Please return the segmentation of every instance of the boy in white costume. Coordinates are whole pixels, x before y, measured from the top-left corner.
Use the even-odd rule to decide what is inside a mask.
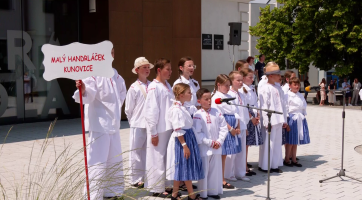
[[[250,178],[245,177],[246,171],[246,143],[247,129],[247,125],[250,119],[249,115],[248,108],[242,107],[238,107],[239,114],[240,118],[239,122],[240,124],[240,133],[238,136],[241,141],[241,148],[242,148],[241,152],[233,155],[227,155],[225,163],[225,171],[224,175],[227,180],[236,181],[237,179],[245,181],[250,181]],[[228,94],[236,99],[230,102],[237,105],[246,105],[247,103],[244,95],[239,92],[239,90],[243,85],[243,74],[239,71],[232,71],[229,75],[231,82],[231,86]]]
[[[200,153],[202,158],[202,163],[205,177],[206,178],[198,181],[198,189],[200,193],[201,198],[207,198],[208,196],[216,199],[220,199],[219,194],[223,194],[222,178],[222,168],[221,157],[222,151],[221,147],[228,133],[228,130],[226,122],[221,112],[214,108],[211,108],[211,94],[209,90],[202,88],[197,92],[197,100],[199,104],[200,102],[202,108],[195,113],[193,120],[194,121],[193,126],[195,130],[195,134],[198,141]]]
[[[122,153],[119,129],[120,129],[121,109],[126,96],[126,88],[124,79],[118,73],[114,68],[114,76],[111,78],[107,78],[95,76],[89,77],[80,81],[76,81],[76,86],[82,88],[82,97],[84,106],[85,122],[86,131],[89,131],[88,140],[89,145],[87,148],[87,158],[89,169],[89,180],[90,196],[91,200],[100,200],[104,197],[122,196],[124,187],[122,157]],[[77,103],[80,103],[79,90],[76,90],[73,97]],[[112,50],[112,56],[114,56],[114,50]]]
[[[151,82],[146,79],[150,75],[150,71],[154,66],[144,57],[140,57],[135,60],[134,67],[132,70],[133,74],[138,74],[138,78],[130,87],[127,93],[125,108],[125,112],[127,116],[130,126],[130,147],[131,151],[129,155],[129,163],[131,178],[131,185],[135,187],[142,188],[144,187],[143,181],[146,169],[146,145],[147,135],[145,121],[143,111],[144,104],[146,99],[148,90],[148,86]]]
[[[169,190],[165,190],[166,182],[166,175],[167,171],[166,167],[167,149],[168,142],[172,132],[172,125],[166,119],[166,114],[168,110],[172,105],[172,99],[174,99],[174,95],[171,86],[167,81],[170,77],[172,72],[171,68],[171,64],[169,60],[163,58],[156,60],[154,66],[157,76],[151,83],[148,88],[148,92],[144,107],[143,113],[145,118],[147,133],[147,151],[146,164],[147,178],[145,182],[145,187],[148,187],[153,194],[153,196],[157,196],[165,198],[171,196],[172,192]]]
[[[268,84],[262,87],[259,94],[260,105],[262,109],[267,109],[277,111],[283,113],[283,115],[277,114],[272,114],[271,121],[271,125],[272,127],[270,137],[270,164],[271,172],[282,173],[282,171],[278,167],[283,166],[282,145],[282,128],[287,128],[287,114],[283,105],[285,101],[283,92],[275,85],[280,79],[280,70],[278,65],[273,62],[269,62],[266,66],[266,73],[268,77]],[[260,148],[262,155],[259,161],[259,170],[267,173],[268,167],[268,146],[269,134],[266,132],[263,146]],[[267,131],[268,121],[267,112],[262,112],[263,118],[263,123],[262,125],[266,128],[262,130]]]

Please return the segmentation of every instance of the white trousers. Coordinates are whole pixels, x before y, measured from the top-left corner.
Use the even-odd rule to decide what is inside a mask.
[[[146,128],[132,128],[131,126],[130,131],[130,144],[129,163],[131,184],[135,184],[139,182],[143,181],[145,175],[146,169],[146,155],[147,135]]]
[[[240,178],[245,176],[246,172],[246,130],[242,130],[240,135],[241,137],[241,144],[242,150],[240,153],[232,155],[227,155],[225,163],[225,169],[224,176],[226,179],[230,179],[232,177],[237,178],[235,177],[239,177]]]
[[[103,200],[103,196],[106,197],[120,196],[123,194],[124,186],[122,151],[121,146],[120,133],[110,134],[95,132],[90,131],[88,137],[87,158],[88,164],[90,196],[91,200]],[[85,196],[87,196],[87,189],[85,185]]]
[[[166,182],[166,174],[168,169],[166,167],[167,152],[167,148],[170,136],[171,136],[172,130],[170,130],[162,133],[158,133],[159,141],[157,146],[154,146],[151,142],[151,135],[147,135],[147,148],[146,167],[147,177],[145,181],[145,185],[151,192],[158,193],[163,193],[165,190],[166,183],[168,187],[170,182]]]
[[[264,155],[264,149],[265,141],[267,141],[266,139],[268,132],[267,134],[267,130],[262,124],[264,123],[260,122],[261,124],[261,131],[262,139],[264,142],[264,144],[263,145],[259,145],[259,159],[258,166],[262,166]],[[262,117],[260,118],[261,120],[262,122]]]
[[[270,167],[274,169],[283,166],[282,144],[282,124],[278,124],[272,126],[270,137]],[[263,154],[259,161],[259,167],[260,167],[264,170],[268,170],[268,145],[269,135],[267,132],[264,140],[264,144],[260,148],[262,154]]]
[[[222,162],[221,155],[212,155],[208,156],[202,157],[203,171],[204,169],[205,178],[201,180],[198,181],[198,189],[196,190],[200,191],[200,196],[206,199],[207,195],[214,195],[223,194],[222,179]]]

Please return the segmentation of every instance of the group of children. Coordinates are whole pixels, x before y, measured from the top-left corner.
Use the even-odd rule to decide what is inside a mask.
[[[290,89],[285,93],[279,84],[281,80],[279,66],[275,63],[271,62],[266,65],[263,80],[268,82],[258,87],[258,94],[253,84],[255,72],[247,67],[239,67],[228,75],[221,74],[216,78],[214,92],[201,88],[198,82],[192,78],[196,66],[190,57],[181,58],[178,64],[179,78],[174,82],[173,87],[166,81],[171,77],[172,70],[170,61],[164,58],[158,59],[152,65],[144,56],[136,59],[132,72],[138,75],[138,79],[132,84],[127,92],[125,110],[130,126],[130,157],[129,166],[131,170],[131,184],[139,188],[146,187],[155,196],[167,198],[174,200],[181,199],[179,190],[187,190],[189,194],[188,199],[193,200],[207,199],[209,197],[219,199],[224,189],[232,189],[236,187],[225,181],[250,180],[247,176],[255,175],[247,161],[248,146],[259,146],[259,170],[264,172],[268,171],[268,136],[267,129],[268,119],[265,112],[254,109],[242,107],[237,105],[249,105],[253,107],[281,111],[283,115],[273,114],[271,118],[271,172],[283,172],[278,168],[284,165],[301,167],[296,158],[296,145],[309,143],[308,127],[305,119],[306,103],[303,96],[298,92],[300,87],[299,79],[295,77],[289,78]],[[77,82],[78,87],[82,86],[85,98],[95,96],[98,101],[107,107],[111,104],[111,98],[102,98],[105,93],[93,94],[97,88],[92,87],[92,83],[104,78],[92,77],[84,81],[85,85]],[[147,80],[151,69],[155,69],[156,77],[152,82]],[[119,142],[112,139],[106,147],[102,147],[112,152],[112,142]],[[219,99],[236,98],[228,103],[221,103]],[[285,158],[283,163],[282,146],[285,142],[286,152]],[[123,194],[123,186],[120,191],[113,188],[117,195]],[[122,106],[123,98],[114,106]],[[97,194],[107,196],[106,192],[98,191]],[[192,185],[192,181],[198,181],[198,186]],[[94,154],[91,149],[87,154]],[[108,88],[116,86],[107,84]],[[118,93],[124,90],[113,90]],[[93,158],[89,155],[88,160]]]

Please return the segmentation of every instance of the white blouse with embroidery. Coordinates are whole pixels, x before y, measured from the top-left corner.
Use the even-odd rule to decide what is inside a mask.
[[[168,111],[167,114],[167,120],[171,123],[173,131],[171,138],[172,137],[177,137],[181,136],[185,134],[185,131],[182,129],[188,129],[192,128],[193,122],[193,118],[192,120],[191,116],[185,107],[178,101],[174,101],[174,103]]]
[[[221,155],[222,151],[221,146],[218,150],[211,147],[217,142],[221,145],[223,144],[228,132],[227,124],[223,115],[220,111],[215,108],[211,108],[207,110],[201,109],[197,111],[194,115],[193,120],[193,124],[194,130],[199,146],[201,156],[214,155]]]

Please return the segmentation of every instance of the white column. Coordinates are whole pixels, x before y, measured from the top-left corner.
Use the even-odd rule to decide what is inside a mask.
[[[250,46],[249,29],[250,24],[249,15],[249,3],[239,3],[239,10],[241,18],[242,27],[241,38],[241,45],[239,46],[240,58],[246,60],[248,56],[250,56],[251,55],[250,50]]]

